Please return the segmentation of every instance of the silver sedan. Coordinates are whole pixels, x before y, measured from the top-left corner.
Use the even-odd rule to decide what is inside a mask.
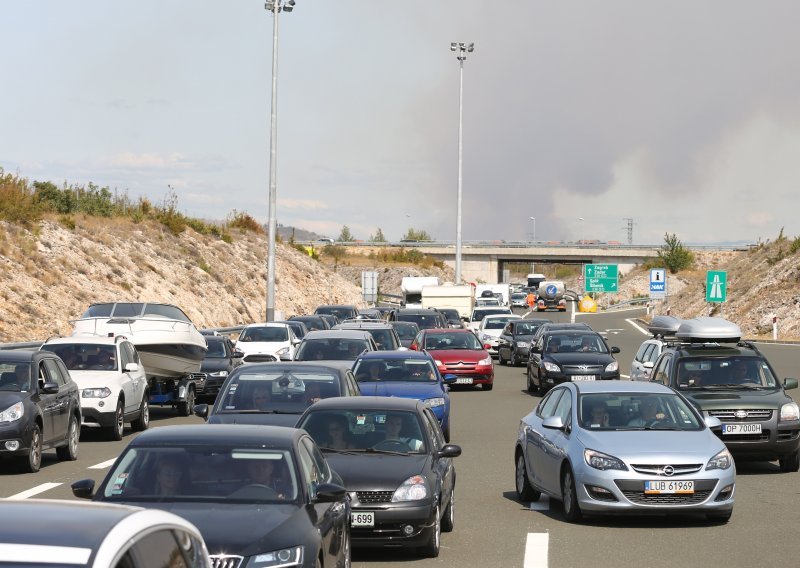
[[[565,517],[570,522],[579,522],[584,514],[670,514],[703,513],[712,521],[727,522],[733,511],[735,487],[735,465],[729,452],[711,429],[721,425],[715,417],[703,418],[683,397],[664,385],[644,382],[603,382],[564,383],[551,390],[530,414],[521,420],[515,448],[516,488],[519,498],[524,501],[537,501],[542,493],[563,502]]]

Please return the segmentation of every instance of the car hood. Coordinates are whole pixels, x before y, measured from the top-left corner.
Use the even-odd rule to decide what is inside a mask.
[[[513,336],[513,340],[516,341],[521,341],[530,342],[534,336],[530,334],[524,334],[526,335],[517,335]]]
[[[297,529],[301,526],[303,511],[297,504],[218,504],[203,502],[149,502],[145,505],[149,508],[156,508],[176,514],[191,522],[200,530],[210,554],[219,554],[223,553],[248,556],[258,553],[287,547],[298,544],[290,539],[297,536],[291,528]],[[142,506],[140,502],[132,502],[128,504]],[[285,541],[282,533],[288,533]]]
[[[708,429],[696,431],[674,431],[634,430],[612,431],[591,431],[580,429],[578,438],[584,447],[612,455],[628,463],[658,463],[667,462],[676,464],[683,463],[704,463],[724,448],[724,444]]]
[[[480,333],[490,336],[495,337],[499,337],[501,334],[503,330],[501,329],[482,329],[484,330],[480,330]]]
[[[230,366],[230,361],[226,358],[207,358],[202,361],[201,366],[201,372],[209,373],[224,370],[228,370]]]
[[[230,413],[214,414],[208,417],[208,424],[235,424],[258,425],[285,426],[294,427],[303,411],[299,411],[295,414],[248,413]]]
[[[782,405],[791,401],[781,388],[765,390],[722,389],[708,390],[697,390],[683,389],[679,391],[703,410],[718,410],[742,408],[767,409],[773,409],[778,408]]]
[[[458,361],[474,363],[486,358],[490,355],[485,350],[449,349],[444,350],[434,350],[427,352],[436,360],[446,362],[458,362]]]
[[[0,411],[3,411],[16,403],[29,398],[31,393],[28,392],[0,391]]]
[[[425,473],[427,461],[431,458],[426,454],[413,454],[402,456],[360,453],[356,454],[338,454],[326,451],[325,456],[330,465],[341,477],[345,486],[348,491],[395,491],[407,478]]]
[[[382,381],[378,382],[359,382],[359,387],[362,395],[367,396],[390,396],[405,398],[410,398],[423,399],[443,396],[443,390],[439,383],[432,381],[428,383],[416,382],[388,381]]]
[[[236,344],[236,348],[246,355],[257,354],[271,354],[273,355],[279,350],[290,345],[289,341],[284,341],[282,342],[240,342]]]
[[[574,365],[607,365],[615,360],[610,354],[597,353],[567,352],[565,353],[547,353],[546,357],[561,365],[565,364]]]
[[[70,370],[69,373],[74,382],[82,389],[89,388],[99,388],[104,387],[112,383],[120,384],[122,380],[122,375],[119,371],[79,370]]]

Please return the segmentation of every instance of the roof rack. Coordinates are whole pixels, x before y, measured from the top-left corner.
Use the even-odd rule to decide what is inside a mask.
[[[755,351],[756,353],[761,354],[761,353],[757,346],[752,341],[746,340],[742,340],[737,343],[737,346],[750,348],[751,349]]]
[[[648,327],[648,331],[656,338],[674,337],[678,330],[683,320],[673,316],[655,316]]]
[[[678,339],[692,343],[737,343],[741,340],[742,332],[738,325],[722,318],[706,317],[699,317],[688,320],[683,320],[680,324],[675,334]]]

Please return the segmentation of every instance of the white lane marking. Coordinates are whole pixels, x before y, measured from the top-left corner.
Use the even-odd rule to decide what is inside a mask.
[[[525,550],[524,563],[524,568],[548,568],[549,537],[549,533],[528,533]]]
[[[636,323],[631,319],[626,319],[625,321],[627,322],[643,334],[646,335],[650,335],[649,332],[644,329]]]
[[[630,376],[629,375],[621,374],[620,376],[621,378],[630,379]]]
[[[530,510],[535,511],[546,511],[550,509],[549,497],[543,494],[538,501],[531,502],[529,506]]]
[[[110,467],[116,461],[116,457],[106,461],[92,466],[89,466],[88,469],[105,469]]]
[[[25,491],[18,493],[7,498],[9,500],[23,500],[62,485],[62,483],[55,483],[51,482],[42,484]]]

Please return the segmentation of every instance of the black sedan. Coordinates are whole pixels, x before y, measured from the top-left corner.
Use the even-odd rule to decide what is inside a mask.
[[[527,369],[527,391],[533,393],[541,393],[560,383],[572,381],[618,380],[620,376],[618,363],[612,354],[621,352],[618,347],[608,347],[604,338],[596,332],[587,330],[553,330],[542,333],[531,347]]]
[[[167,426],[145,431],[128,445],[95,493],[94,480],[86,479],[71,484],[76,497],[167,510],[186,519],[200,530],[215,566],[290,566],[295,567],[348,566],[350,554],[349,505],[345,490],[314,442],[304,431],[292,428],[237,425]]]
[[[202,393],[202,397],[215,397],[229,374],[238,366],[242,364],[242,353],[236,351],[230,338],[223,336],[213,336],[209,335],[205,337],[208,349],[206,355],[201,364],[201,372],[206,374],[205,386]]]
[[[289,321],[299,321],[305,324],[308,331],[324,330],[332,328],[328,321],[319,315],[297,315],[289,318]]]
[[[508,364],[512,366],[516,366],[527,361],[529,356],[529,349],[532,338],[537,329],[545,323],[549,323],[551,320],[541,319],[524,318],[520,320],[515,320],[509,321],[502,331],[498,341],[498,362],[501,364]]]
[[[235,370],[227,379],[213,405],[200,404],[194,407],[195,414],[205,419],[211,424],[255,424],[285,426],[294,426],[300,416],[308,406],[324,398],[346,396],[360,396],[358,384],[350,368],[352,361],[337,362],[327,361],[323,363],[311,362],[275,362],[243,365]]]
[[[59,460],[76,460],[78,452],[78,443],[82,418],[79,389],[60,358],[50,351],[9,350],[0,352],[0,456],[13,456],[23,471],[36,472],[40,469],[43,450],[55,447]]]
[[[460,446],[447,444],[435,416],[421,401],[412,399],[364,396],[357,398],[326,399],[309,408],[300,419],[297,426],[309,432],[326,455],[330,464],[341,477],[350,495],[352,511],[351,524],[353,545],[419,547],[423,555],[431,557],[439,556],[441,531],[453,530],[456,474],[452,458],[461,455]]]

